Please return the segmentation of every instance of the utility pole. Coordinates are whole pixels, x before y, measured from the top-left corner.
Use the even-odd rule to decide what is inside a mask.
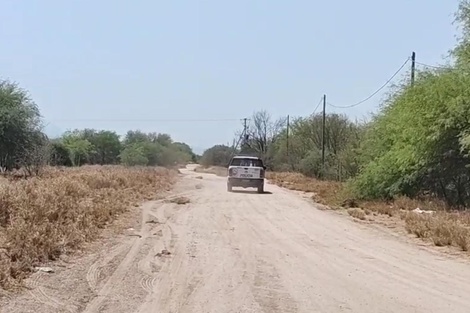
[[[247,137],[246,139],[247,129],[247,120],[249,119],[245,118],[243,119],[244,123],[243,136],[243,141],[245,144]]]
[[[287,119],[287,124],[286,141],[286,152],[288,158],[289,156],[289,126],[290,128],[289,118],[290,118],[288,114]]]
[[[322,126],[322,165],[324,169],[325,161],[325,130],[326,124],[325,126],[326,118],[326,111],[325,113],[326,105],[326,95],[324,95],[323,98],[323,107]]]
[[[416,60],[416,54],[413,50],[411,58],[411,85],[414,85],[415,80],[415,76]]]
[[[242,143],[241,148],[242,150],[246,147],[247,143],[248,136],[247,133],[247,124],[248,118],[244,118],[243,121],[243,129],[242,138]]]

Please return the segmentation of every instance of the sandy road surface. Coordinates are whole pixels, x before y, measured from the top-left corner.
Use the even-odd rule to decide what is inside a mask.
[[[463,261],[453,260],[393,237],[384,232],[355,223],[350,219],[332,212],[315,209],[308,201],[292,193],[271,185],[266,186],[272,194],[240,193],[227,193],[224,178],[204,174],[202,180],[195,178],[199,175],[189,169],[183,171],[184,175],[177,189],[191,199],[191,204],[177,205],[161,201],[146,203],[141,210],[141,217],[136,221],[138,236],[123,235],[103,242],[96,253],[82,257],[53,274],[38,274],[28,281],[29,291],[0,303],[0,312],[25,313],[59,312],[160,313],[181,312],[202,313],[255,312],[356,312],[361,313],[374,312],[470,312],[470,265]],[[164,249],[169,250],[170,255],[158,254]]]

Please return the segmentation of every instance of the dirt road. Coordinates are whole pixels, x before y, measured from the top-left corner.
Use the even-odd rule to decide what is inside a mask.
[[[364,226],[334,212],[318,210],[306,199],[272,185],[267,186],[268,194],[226,192],[225,179],[204,173],[201,180],[190,168],[183,171],[184,176],[176,190],[190,199],[190,204],[179,205],[163,201],[146,203],[140,210],[141,217],[134,221],[135,233],[130,230],[118,237],[105,239],[98,246],[95,253],[87,254],[62,267],[57,267],[54,274],[36,274],[28,281],[29,291],[1,302],[0,311],[11,313],[42,312],[176,313],[283,312],[356,312],[360,313],[399,312],[470,312],[470,264],[407,242],[384,232]]]

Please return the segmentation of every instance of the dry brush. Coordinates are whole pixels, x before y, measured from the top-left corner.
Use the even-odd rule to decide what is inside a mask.
[[[72,252],[83,246],[84,243],[96,239],[102,229],[131,207],[142,201],[154,198],[158,193],[170,190],[176,178],[176,171],[159,168],[129,168],[118,166],[89,166],[80,168],[64,169],[50,168],[40,177],[36,177],[26,180],[2,180],[0,187],[0,288],[9,288],[28,275],[35,266],[48,261],[58,259],[60,255]]]
[[[399,197],[391,201],[362,201],[351,198],[350,193],[343,182],[320,180],[297,173],[279,173],[273,172],[268,174],[268,179],[275,184],[288,189],[312,193],[313,201],[335,208],[342,207],[348,209],[348,214],[355,218],[364,219],[371,213],[394,217],[400,217],[405,223],[406,230],[419,238],[432,241],[435,246],[455,246],[465,251],[470,250],[470,213],[459,211],[451,212],[444,201],[435,199],[422,200]],[[419,207],[435,213],[429,214],[412,212]]]

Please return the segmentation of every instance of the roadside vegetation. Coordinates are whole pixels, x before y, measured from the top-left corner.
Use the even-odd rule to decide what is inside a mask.
[[[163,192],[170,190],[176,179],[177,168],[183,164],[196,161],[196,156],[187,144],[173,141],[169,135],[158,133],[145,133],[138,130],[129,131],[122,137],[112,131],[88,129],[69,131],[59,138],[50,139],[42,131],[42,121],[39,110],[26,91],[10,81],[0,81],[0,288],[9,288],[15,286],[38,266],[50,260],[57,260],[61,255],[70,253],[82,247],[85,242],[89,242],[97,238],[101,229],[110,224],[124,212],[143,201],[153,199]]]
[[[176,178],[176,171],[163,168],[108,166],[87,166],[79,168],[45,168],[41,176],[28,179],[14,180],[8,177],[4,179],[0,188],[0,287],[9,288],[33,271],[34,267],[52,260],[57,260],[60,256],[74,251],[82,247],[84,243],[96,239],[102,229],[111,223],[131,207],[145,200],[155,199],[159,192],[170,190]]]
[[[326,114],[325,163],[322,165],[322,117],[320,112],[306,117],[291,117],[288,135],[286,119],[275,120],[265,111],[255,112],[251,118],[246,139],[242,138],[242,146],[235,152],[250,153],[262,157],[270,171],[268,178],[278,185],[295,190],[312,192],[315,201],[334,207],[350,208],[350,215],[363,219],[365,212],[401,217],[410,233],[422,238],[428,238],[437,245],[455,245],[464,250],[468,249],[470,223],[466,209],[470,204],[470,87],[470,0],[460,2],[455,20],[461,25],[462,35],[457,46],[452,49],[449,65],[430,69],[419,68],[413,86],[407,77],[391,89],[387,98],[376,113],[366,122],[353,121],[343,114]],[[226,164],[226,156],[231,147],[215,146],[202,154],[201,163],[204,167]],[[438,213],[427,214],[411,212],[418,208],[422,210],[432,210]]]

